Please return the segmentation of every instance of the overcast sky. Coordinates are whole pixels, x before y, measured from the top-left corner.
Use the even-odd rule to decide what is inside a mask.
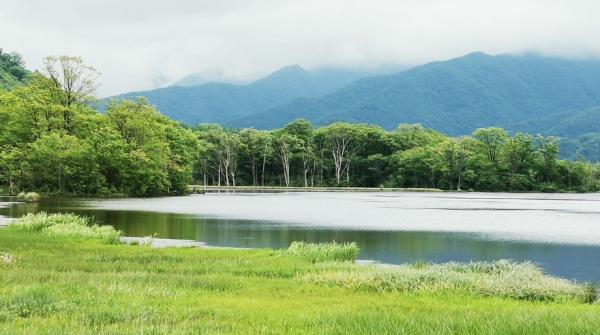
[[[222,73],[225,77],[240,80],[248,80],[259,77],[287,64],[299,64],[309,69],[325,66],[354,67],[374,67],[393,64],[409,65],[459,56],[474,51],[481,51],[493,54],[530,51],[569,57],[600,57],[600,0],[408,0],[385,1],[317,0],[212,0],[0,0],[0,48],[21,53],[30,69],[38,68],[44,56],[55,54],[79,55],[101,72],[99,95],[103,96],[164,86],[192,72]]]

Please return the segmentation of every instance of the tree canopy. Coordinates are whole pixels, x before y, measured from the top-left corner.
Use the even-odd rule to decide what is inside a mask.
[[[5,192],[14,193],[25,190],[78,195],[117,195],[142,196],[186,193],[190,184],[233,186],[237,185],[403,187],[488,191],[595,191],[599,189],[599,167],[584,160],[559,160],[559,138],[538,135],[510,134],[502,128],[477,128],[470,136],[450,137],[416,124],[403,124],[390,132],[377,126],[339,122],[316,128],[306,120],[298,119],[279,129],[264,131],[251,128],[229,129],[212,123],[188,128],[164,116],[144,99],[111,101],[103,114],[92,109],[98,72],[77,57],[58,56],[47,58],[44,71],[25,74],[15,71],[15,77],[28,78],[5,90],[0,89],[0,183]],[[19,56],[0,52],[2,70],[23,66]]]

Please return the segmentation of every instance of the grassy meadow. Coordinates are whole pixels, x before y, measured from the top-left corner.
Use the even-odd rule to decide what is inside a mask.
[[[154,249],[146,246],[117,244],[113,230],[96,227],[88,219],[65,215],[42,215],[25,217],[17,224],[0,230],[0,334],[358,334],[600,334],[600,304],[594,301],[597,293],[595,288],[544,275],[534,264],[505,261],[486,263],[409,264],[396,267],[353,264],[359,248],[353,244],[335,244],[319,245],[295,242],[288,250],[255,250],[180,248]]]

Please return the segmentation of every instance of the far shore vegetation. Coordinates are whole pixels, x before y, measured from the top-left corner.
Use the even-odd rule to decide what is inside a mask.
[[[360,247],[353,243],[313,244],[295,241],[288,249],[275,250],[267,249],[242,250],[238,249],[171,248],[155,249],[146,244],[128,245],[119,243],[120,233],[109,226],[97,226],[91,219],[70,214],[39,214],[23,216],[0,230],[0,333],[13,334],[184,334],[209,333],[232,334],[429,334],[562,334],[596,334],[600,328],[600,309],[597,286],[548,276],[534,264],[508,261],[433,264],[421,262],[396,266],[354,264]]]
[[[95,96],[98,72],[75,56],[48,56],[40,72],[27,72],[19,55],[0,52],[0,64],[15,74],[0,87],[0,187],[4,193],[33,192],[81,196],[150,196],[188,193],[188,185],[229,186],[420,188],[450,190],[497,191],[593,192],[600,189],[600,167],[582,159],[573,161],[559,159],[558,138],[520,133],[510,134],[501,128],[481,128],[467,136],[453,138],[418,125],[400,125],[396,130],[386,131],[376,126],[338,122],[319,127],[299,119],[280,129],[269,130],[245,129],[226,129],[218,125],[183,125],[162,115],[143,98],[130,101],[98,101]],[[95,110],[101,104],[103,112]]]

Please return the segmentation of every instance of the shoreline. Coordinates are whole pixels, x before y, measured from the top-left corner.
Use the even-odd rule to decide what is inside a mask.
[[[339,192],[341,193],[346,192],[446,192],[436,188],[389,188],[367,187],[295,187],[273,186],[214,186],[192,185],[188,185],[188,189],[192,193],[231,192],[261,192],[265,193],[272,192]]]

